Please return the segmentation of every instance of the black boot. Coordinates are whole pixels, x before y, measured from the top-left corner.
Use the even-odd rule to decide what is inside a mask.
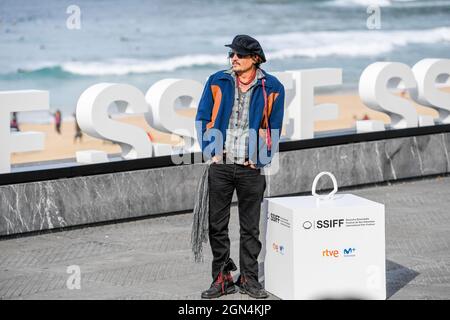
[[[230,272],[224,273],[221,271],[212,284],[208,290],[202,292],[201,297],[204,299],[208,299],[217,298],[223,295],[236,293],[237,289],[233,281],[233,278]]]
[[[268,293],[263,289],[261,284],[256,280],[248,277],[242,274],[241,273],[238,280],[238,284],[240,288],[240,293],[245,294],[247,294],[252,297],[256,299],[264,299],[268,297]]]

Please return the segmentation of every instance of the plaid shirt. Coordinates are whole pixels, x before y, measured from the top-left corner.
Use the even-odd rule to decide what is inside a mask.
[[[249,109],[250,101],[254,87],[258,80],[265,76],[260,69],[257,69],[256,76],[252,83],[250,88],[244,93],[239,88],[235,88],[235,97],[229,124],[226,135],[225,150],[228,160],[242,165],[248,157],[249,124]],[[235,82],[236,80],[236,74],[230,69],[224,72],[226,72],[232,75]]]

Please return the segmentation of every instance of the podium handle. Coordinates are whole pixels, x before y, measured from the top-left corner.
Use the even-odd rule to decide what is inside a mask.
[[[334,198],[334,194],[338,191],[337,182],[335,177],[332,173],[327,171],[323,171],[316,175],[312,185],[312,195],[321,200],[331,200]],[[324,175],[329,175],[332,180],[334,189],[328,194],[326,195],[320,195],[316,193],[316,187],[318,180]]]

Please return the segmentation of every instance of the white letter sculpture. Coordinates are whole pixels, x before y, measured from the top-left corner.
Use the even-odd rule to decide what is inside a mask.
[[[415,64],[412,69],[417,82],[417,89],[411,92],[411,96],[417,103],[437,110],[439,114],[439,121],[445,124],[450,123],[450,93],[447,93],[440,90],[436,84],[445,84],[450,78],[450,59],[423,59]]]
[[[4,91],[0,92],[0,140],[1,144],[0,157],[0,173],[7,173],[11,171],[10,155],[14,152],[21,152],[43,150],[44,146],[45,134],[41,132],[10,132],[10,114],[13,112],[20,112],[42,110],[49,110],[49,92],[38,90],[21,90],[19,91]]]
[[[182,97],[186,97],[190,98],[190,102],[188,108],[196,109],[202,94],[203,88],[202,84],[198,81],[181,79],[165,79],[157,82],[148,90],[145,97],[147,102],[150,106],[150,112],[145,115],[146,120],[151,127],[164,132],[182,136],[185,144],[184,152],[196,152],[200,151],[200,147],[198,143],[195,128],[195,123],[192,119],[178,114],[175,109],[175,103],[178,98]]]
[[[144,130],[135,126],[110,119],[108,115],[108,109],[111,104],[115,102],[124,102],[122,103],[116,103],[118,110],[128,114],[133,114],[146,113],[148,109],[143,93],[138,89],[130,85],[125,84],[105,83],[100,83],[90,87],[82,93],[77,103],[76,114],[77,120],[81,129],[86,133],[96,138],[103,139],[119,143],[122,151],[122,157],[125,159],[134,159],[138,158],[151,157],[152,153],[152,143]]]
[[[359,94],[365,105],[374,110],[386,113],[391,119],[391,129],[398,129],[418,126],[418,117],[415,108],[409,100],[397,96],[391,93],[389,89],[394,89],[399,88],[400,83],[402,83],[402,88],[409,89],[416,87],[416,82],[413,74],[410,68],[406,64],[394,62],[377,62],[368,66],[363,72],[360,78],[359,85]]]
[[[287,114],[292,120],[295,125],[291,136],[289,137],[293,140],[308,139],[314,138],[314,122],[318,120],[330,120],[338,118],[338,104],[324,104],[314,105],[314,88],[323,86],[338,85],[342,84],[342,69],[332,68],[322,68],[320,69],[312,69],[289,71],[291,73],[295,83],[293,88],[295,95],[289,103]]]

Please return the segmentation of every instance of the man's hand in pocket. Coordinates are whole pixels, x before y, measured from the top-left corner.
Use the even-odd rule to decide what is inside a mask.
[[[249,168],[256,169],[256,167],[254,163],[250,160],[249,161],[245,161],[244,164],[245,166],[249,166],[251,167]]]
[[[218,163],[221,159],[223,157],[219,156],[216,155],[212,157],[213,164],[214,163]]]

